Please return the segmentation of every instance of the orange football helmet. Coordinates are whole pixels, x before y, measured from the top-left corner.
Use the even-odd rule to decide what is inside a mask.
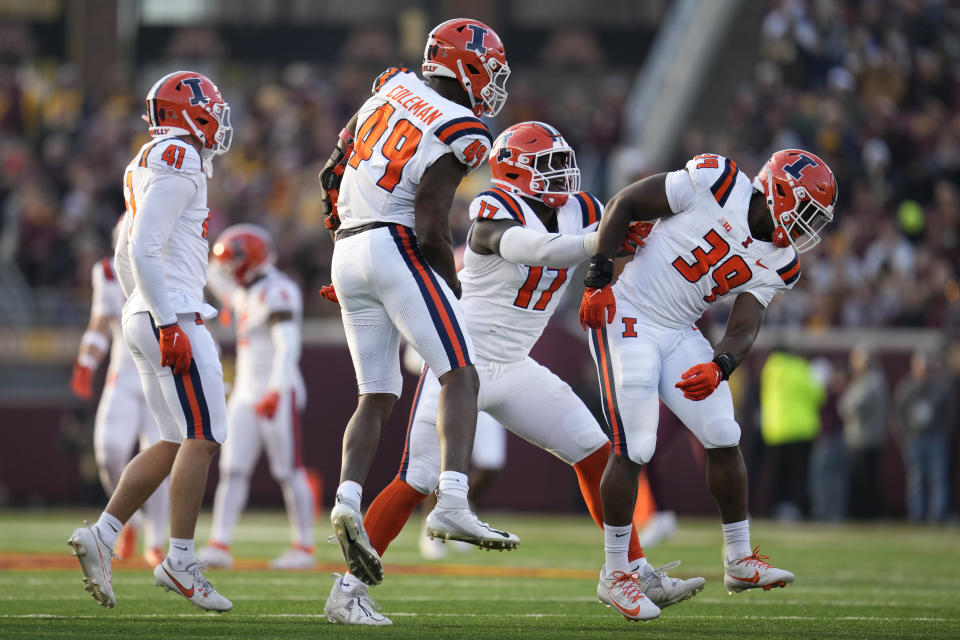
[[[259,226],[250,224],[237,224],[227,228],[219,235],[212,250],[214,264],[226,271],[240,285],[248,284],[256,277],[263,273],[265,269],[276,261],[269,232]]]
[[[766,202],[774,223],[773,243],[780,247],[792,246],[801,254],[820,243],[820,231],[833,220],[834,207],[837,201],[838,187],[833,173],[824,161],[810,152],[794,149],[786,149],[774,153],[754,179],[753,186],[764,194]]]
[[[506,84],[510,72],[501,40],[491,28],[483,23],[472,19],[452,19],[438,25],[428,34],[421,71],[424,77],[439,76],[457,79],[469,97],[472,110],[476,116],[496,116],[502,108],[507,97]]]
[[[210,155],[220,155],[228,151],[232,140],[232,128],[230,124],[230,107],[224,100],[215,84],[203,74],[187,71],[177,71],[164,76],[153,85],[146,98],[147,112],[146,119],[150,125],[149,132],[152,136],[169,135],[192,135]]]
[[[564,206],[570,195],[580,191],[580,171],[577,165],[574,151],[555,128],[542,122],[529,121],[514,125],[502,132],[494,142],[489,158],[493,182],[509,191],[542,201],[548,206],[555,208]]]

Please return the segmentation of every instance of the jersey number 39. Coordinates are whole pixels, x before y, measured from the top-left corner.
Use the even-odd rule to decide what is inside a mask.
[[[678,256],[671,264],[689,283],[696,283],[714,267],[712,277],[715,283],[710,294],[704,297],[705,302],[712,303],[719,297],[727,294],[732,289],[747,283],[752,278],[752,272],[740,255],[734,255],[725,260],[731,247],[716,230],[711,229],[704,237],[710,248],[706,250],[698,245],[692,252],[695,262],[689,263],[682,256]]]

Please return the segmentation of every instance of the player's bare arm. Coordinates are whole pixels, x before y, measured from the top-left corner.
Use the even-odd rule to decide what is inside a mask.
[[[480,255],[499,255],[501,238],[508,229],[521,226],[518,222],[511,220],[477,220],[471,228],[468,239],[471,250]]]
[[[414,203],[416,232],[424,256],[432,268],[443,278],[459,298],[460,286],[456,271],[453,249],[452,237],[449,224],[449,214],[458,185],[470,168],[463,164],[451,153],[442,156],[425,171],[418,187]]]
[[[667,199],[665,185],[666,173],[661,173],[638,181],[623,189],[613,196],[606,206],[598,231],[597,253],[607,257],[615,256],[623,243],[631,223],[638,221],[650,221],[671,216],[673,213]]]
[[[716,357],[726,353],[734,357],[734,366],[739,365],[752,347],[762,324],[765,313],[765,308],[754,295],[746,292],[737,296],[730,314],[724,336],[716,346],[714,352]]]

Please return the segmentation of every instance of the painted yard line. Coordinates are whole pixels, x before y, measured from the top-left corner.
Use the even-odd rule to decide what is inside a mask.
[[[744,616],[706,615],[681,615],[673,616],[677,620],[779,620],[827,622],[836,621],[909,622],[949,622],[957,619],[934,617],[889,617],[855,616],[826,617],[812,616]],[[443,612],[431,613],[409,612],[387,612],[391,617],[456,618],[506,618],[517,619],[540,618],[610,618],[610,613],[605,611],[600,614],[565,613],[558,614],[544,613],[511,614],[507,613],[457,613]],[[21,614],[0,614],[0,619],[59,619],[68,620],[87,619],[91,620],[130,619],[135,620],[147,618],[154,619],[183,618],[201,619],[208,618],[220,618],[220,614],[212,613],[189,614],[154,614],[86,615],[68,615],[45,613]],[[229,614],[229,619],[257,620],[262,619],[326,619],[326,614],[280,613],[278,614]]]

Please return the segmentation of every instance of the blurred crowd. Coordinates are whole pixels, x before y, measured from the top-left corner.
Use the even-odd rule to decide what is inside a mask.
[[[137,149],[148,140],[141,96],[122,89],[94,108],[84,103],[73,68],[64,66],[47,75],[23,68],[0,69],[0,242],[0,267],[9,279],[12,271],[21,285],[45,304],[36,316],[47,322],[81,323],[88,310],[90,265],[109,252],[110,231],[124,208],[120,178]],[[231,105],[234,139],[230,153],[214,161],[215,178],[209,182],[211,239],[228,224],[247,221],[263,224],[273,232],[281,267],[291,273],[308,293],[328,283],[332,243],[323,226],[318,173],[332,151],[337,134],[368,95],[374,79],[390,64],[374,62],[328,72],[307,64],[288,65],[279,76],[270,69],[210,73]],[[578,150],[586,181],[602,183],[606,157],[619,138],[620,115],[628,86],[624,76],[611,71],[573,85],[556,100],[546,101],[536,87],[544,78],[519,70],[511,79],[511,97],[493,132],[522,119],[544,119],[555,123]],[[462,186],[452,219],[455,240],[464,241],[468,225],[467,204],[490,174],[480,170]],[[305,295],[306,315],[337,315],[337,309],[317,296]],[[577,64],[594,66],[589,58]],[[149,84],[137,88],[145,95]]]
[[[814,326],[942,326],[949,308],[960,300],[957,267],[960,251],[960,33],[960,7],[941,0],[777,0],[763,19],[759,41],[760,57],[751,81],[740,88],[724,117],[709,126],[691,130],[684,141],[683,158],[707,150],[728,154],[750,172],[758,169],[774,149],[804,147],[820,154],[836,173],[841,191],[835,223],[827,229],[824,246],[802,258],[803,276],[794,291],[772,307],[767,321]]]
[[[777,300],[770,310],[768,322],[814,326],[942,326],[960,301],[957,267],[960,248],[960,12],[954,3],[936,0],[778,0],[762,20],[757,70],[737,93],[728,110],[708,126],[691,127],[679,145],[677,160],[710,150],[732,156],[750,173],[758,169],[774,148],[806,147],[822,155],[835,171],[841,188],[837,216],[821,248],[803,259],[803,276],[792,294]],[[142,97],[154,76],[167,69],[142,70],[137,87],[122,87],[95,104],[83,97],[76,71],[70,66],[0,65],[0,287],[33,293],[41,320],[78,324],[86,317],[90,264],[109,251],[110,230],[122,209],[120,179],[124,166],[146,137]],[[322,226],[317,173],[329,154],[340,128],[366,96],[373,77],[398,59],[389,39],[367,33],[351,49],[368,52],[359,62],[328,67],[294,63],[281,69],[224,64],[210,70],[232,107],[235,136],[232,152],[215,163],[216,178],[210,182],[211,234],[234,222],[258,221],[273,230],[282,264],[304,287],[307,315],[334,315],[337,311],[309,293],[328,281],[332,245]],[[491,130],[525,119],[547,120],[559,128],[577,150],[585,187],[607,198],[606,160],[622,141],[621,116],[634,67],[619,67],[604,59],[593,34],[575,31],[544,47],[539,66],[514,71],[506,108]],[[455,236],[466,235],[466,204],[486,178],[479,174],[463,186],[453,219]]]

